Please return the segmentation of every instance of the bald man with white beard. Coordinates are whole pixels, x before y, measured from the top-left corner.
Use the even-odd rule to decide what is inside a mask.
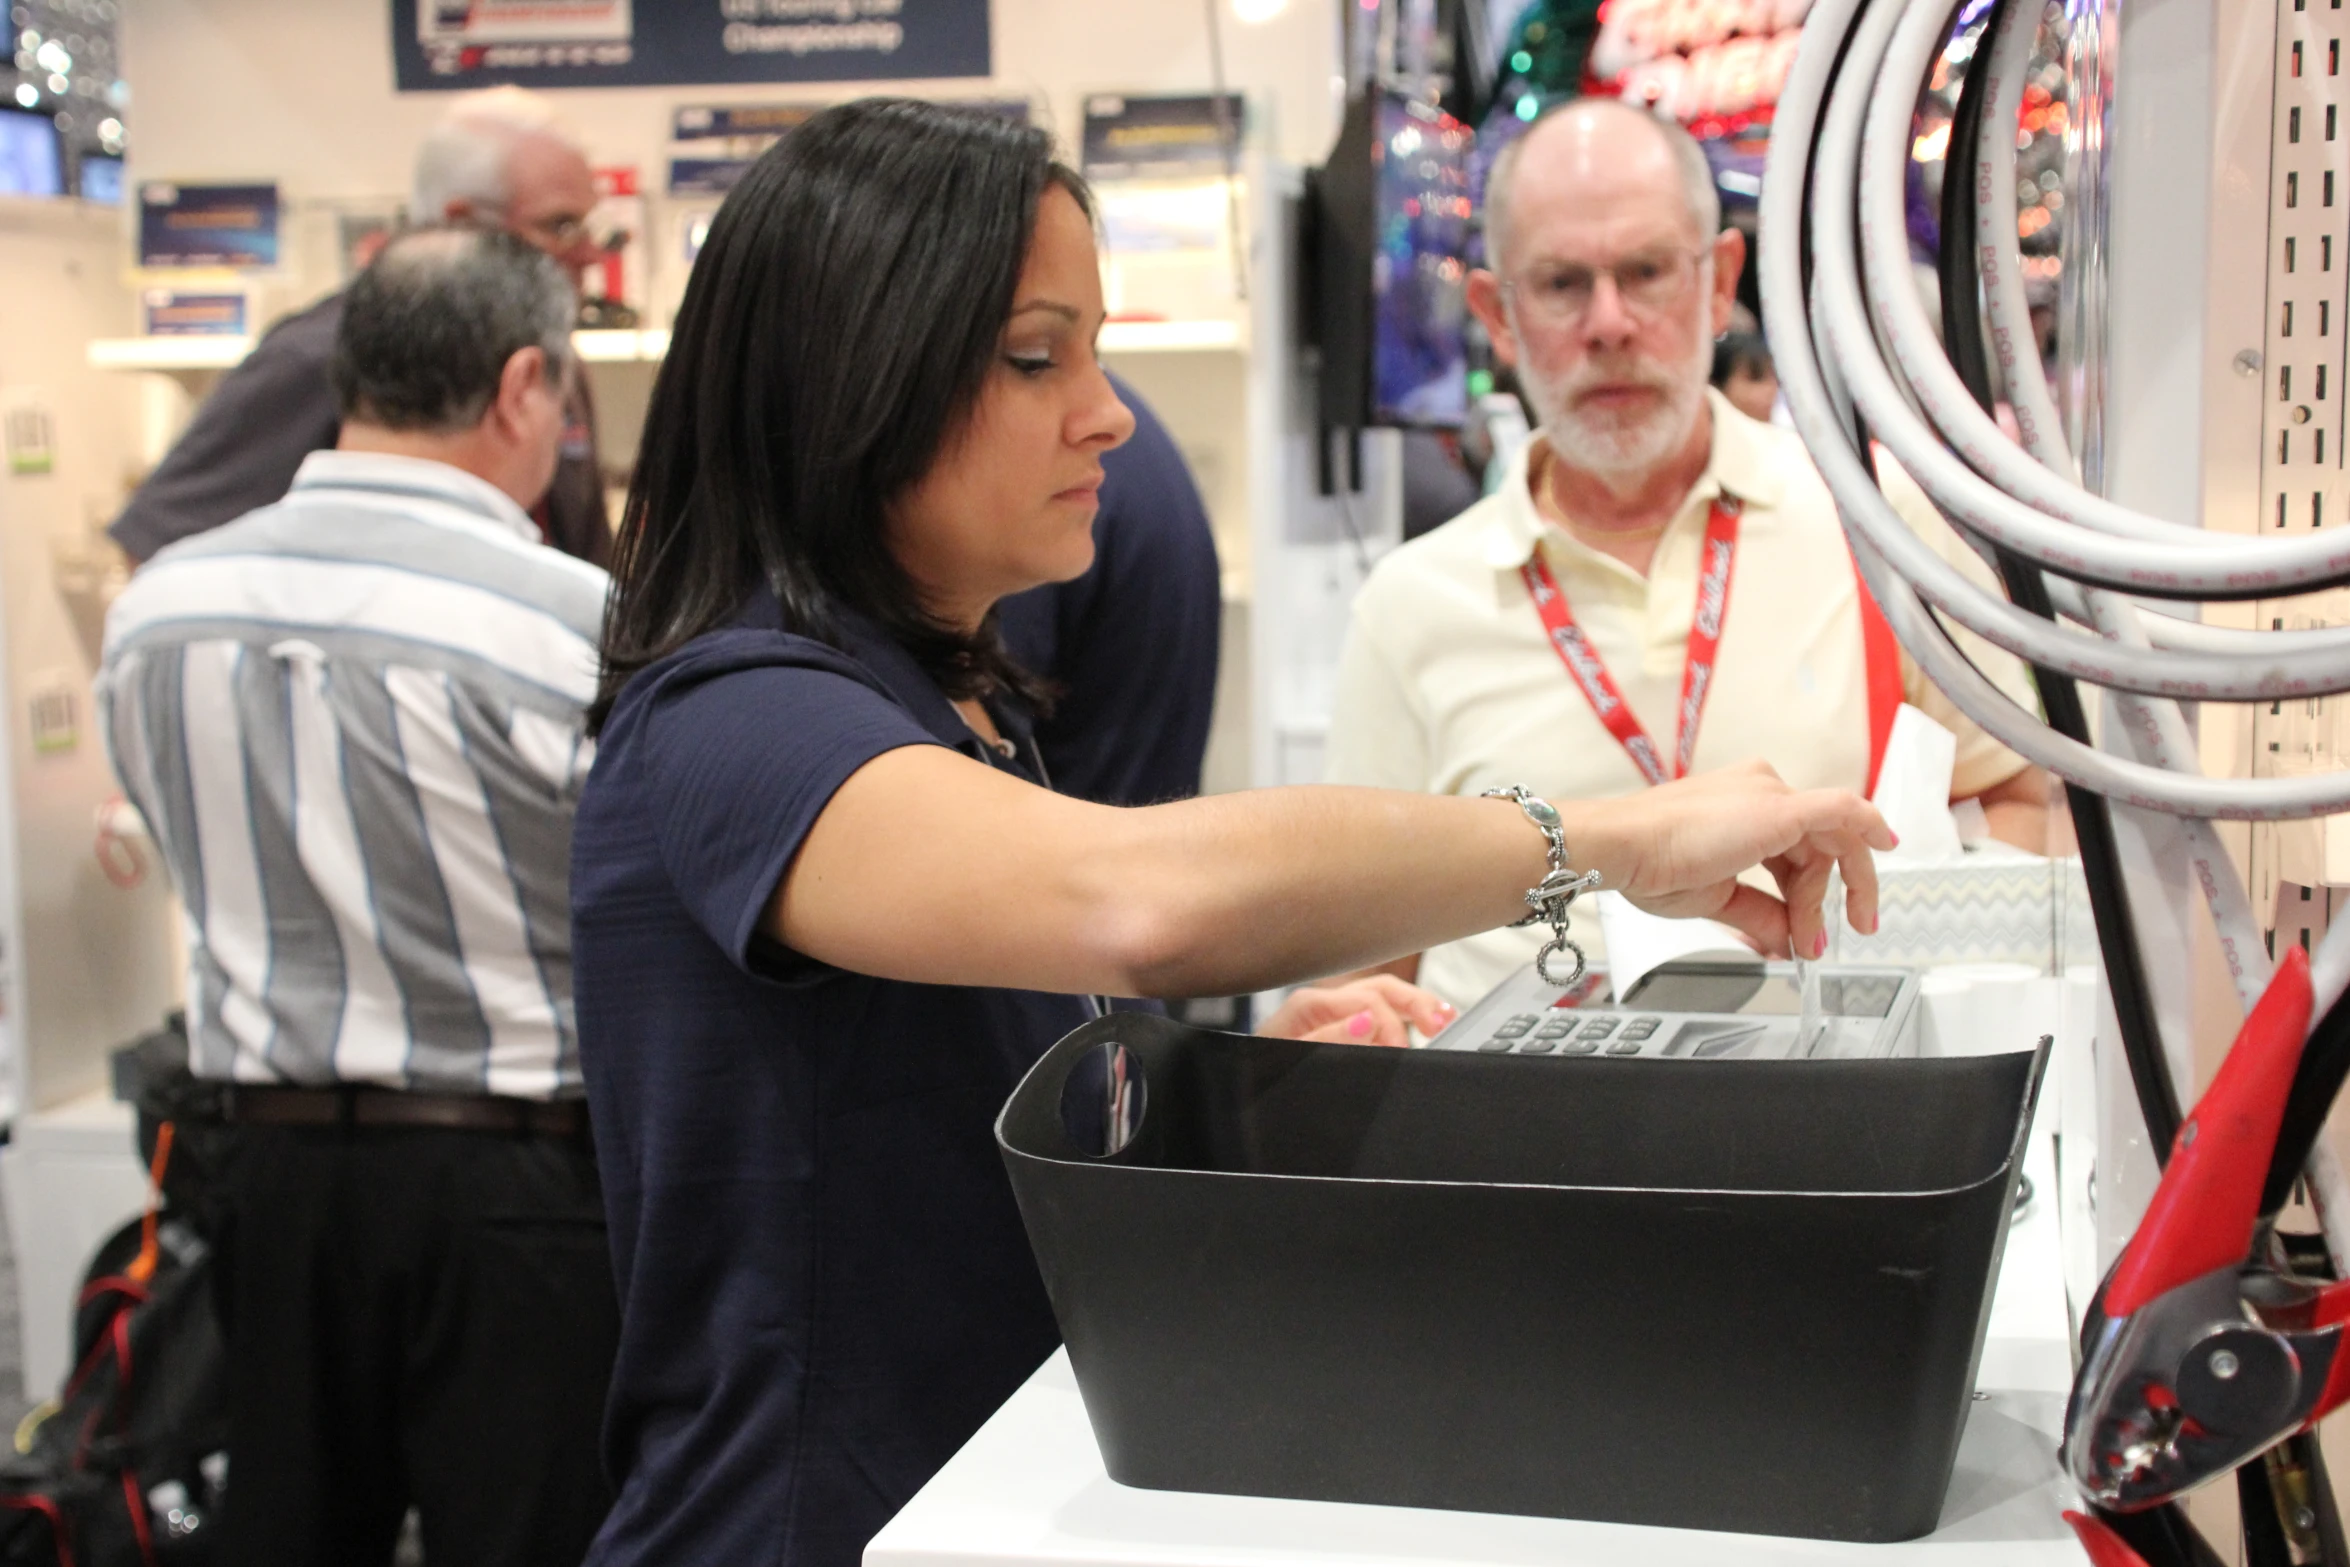
[[[1583,99],[1545,114],[1495,162],[1484,223],[1491,270],[1471,273],[1467,299],[1525,392],[1538,429],[1492,496],[1382,560],[1357,598],[1341,668],[1326,770],[1327,781],[1458,795],[1519,783],[1551,799],[1612,797],[1680,776],[1760,757],[1795,787],[1872,788],[1894,711],[1906,700],[1957,735],[1951,799],[1980,801],[1994,836],[2038,852],[2045,846],[2048,780],[1961,715],[1900,651],[1859,584],[1831,498],[1795,436],[1747,417],[1707,386],[1714,342],[1729,323],[1746,242],[1722,223],[1705,153],[1680,127],[1615,99]],[[1503,929],[1390,966],[1463,1008],[1533,958],[1546,932]],[[1949,559],[1987,584],[1990,576],[1903,474],[1886,474],[1895,508]],[[2026,673],[2014,658],[1962,634],[1979,667],[2028,706],[2036,701]],[[1597,924],[1578,908],[1578,940],[1599,956]]]

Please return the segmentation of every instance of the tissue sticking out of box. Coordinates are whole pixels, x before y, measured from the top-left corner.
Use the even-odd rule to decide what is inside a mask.
[[[1897,711],[1872,800],[1900,841],[1898,848],[1878,858],[1887,863],[1927,863],[1959,859],[1963,852],[1962,838],[1949,806],[1956,745],[1955,735],[1916,707],[1904,703]]]
[[[1843,963],[1885,963],[1933,967],[1957,963],[2020,963],[2047,974],[2095,960],[2095,933],[2077,860],[2049,860],[1986,837],[1970,845],[1947,802],[1956,741],[1927,715],[1905,706],[1898,712],[1874,800],[1902,841],[1899,850],[1878,855],[1880,929],[1864,935],[1831,918],[1831,957]]]

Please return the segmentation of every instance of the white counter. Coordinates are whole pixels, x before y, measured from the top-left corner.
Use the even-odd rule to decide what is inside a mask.
[[[2084,1559],[2059,1513],[2074,1502],[2053,1458],[2071,1372],[2046,1112],[2026,1163],[2038,1195],[2011,1233],[1977,1383],[1989,1396],[1974,1403],[1937,1533],[1896,1546],[1870,1546],[1493,1515],[1152,1491],[1121,1486],[1107,1478],[1065,1352],[1049,1360],[865,1550],[866,1567],[1332,1567],[1534,1567],[1751,1567],[1913,1561],[1939,1567],[2075,1567]]]

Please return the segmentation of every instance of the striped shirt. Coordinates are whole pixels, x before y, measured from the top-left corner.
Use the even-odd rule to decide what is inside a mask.
[[[110,612],[96,694],[114,768],[176,878],[188,927],[191,1063],[199,1077],[253,1082],[364,1083],[431,1091],[551,1098],[582,1092],[572,998],[568,884],[573,815],[592,755],[582,716],[593,693],[606,574],[547,547],[525,513],[493,486],[443,463],[323,450],[306,458],[285,500],[164,550],[134,577]]]

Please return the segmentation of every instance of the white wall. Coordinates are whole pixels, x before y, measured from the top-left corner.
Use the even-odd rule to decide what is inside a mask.
[[[8,785],[0,807],[0,1022],[19,1054],[13,1094],[22,1109],[45,1109],[102,1085],[107,1051],[160,1024],[177,988],[169,939],[170,889],[150,847],[114,865],[131,887],[111,883],[95,850],[98,806],[117,790],[97,727],[89,686],[97,652],[98,609],[92,582],[80,582],[93,534],[119,506],[134,462],[139,390],[126,378],[92,370],[83,363],[83,344],[129,308],[112,217],[75,203],[0,201],[0,401],[35,390],[56,421],[56,463],[47,474],[0,473],[0,774]],[[71,743],[45,753],[33,746],[29,711],[36,693],[70,693],[78,724]]]
[[[284,193],[286,274],[257,286],[256,316],[265,323],[339,285],[333,206],[404,195],[414,142],[449,102],[447,93],[394,93],[389,0],[140,0],[124,9],[122,54],[131,91],[131,173],[134,179],[275,180]],[[790,84],[567,90],[554,95],[600,164],[635,164],[648,195],[647,231],[632,263],[648,272],[649,325],[665,326],[682,292],[685,265],[676,237],[685,208],[708,210],[710,199],[662,196],[673,109],[695,103],[820,102],[900,89],[950,97],[1028,96],[1066,144],[1082,124],[1081,99],[1093,91],[1201,91],[1211,86],[1206,0],[993,0],[995,77],[922,83]],[[1226,0],[1221,4],[1227,83],[1250,97],[1256,143],[1278,163],[1318,163],[1335,133],[1338,0],[1293,0],[1267,23],[1241,23]],[[1238,441],[1240,363],[1121,361],[1195,460],[1231,563],[1245,563],[1245,451]],[[650,367],[608,366],[597,371],[601,445],[608,463],[628,464],[651,381]],[[136,331],[127,310],[110,332]]]
[[[445,105],[447,95],[394,93],[388,0],[139,0],[124,8],[122,54],[130,87],[131,171],[134,178],[277,180],[292,204],[403,193],[413,141]],[[827,102],[877,91],[910,90],[941,96],[1030,95],[1065,141],[1081,123],[1080,98],[1090,91],[1203,91],[1211,84],[1205,0],[993,0],[994,76],[991,80],[568,90],[556,95],[601,164],[638,164],[648,191],[663,183],[671,110],[691,102]],[[1228,85],[1247,93],[1262,115],[1268,150],[1289,162],[1318,162],[1336,128],[1337,0],[1294,0],[1268,23],[1242,24],[1221,0]],[[311,292],[333,285],[330,276],[308,279]],[[666,230],[655,213],[654,234],[664,246]]]

